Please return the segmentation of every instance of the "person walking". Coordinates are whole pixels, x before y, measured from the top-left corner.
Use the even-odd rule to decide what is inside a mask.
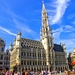
[[[52,71],[51,68],[49,74],[52,75]]]
[[[25,71],[23,67],[22,71],[22,75],[25,75]]]
[[[25,69],[25,75],[29,75],[29,73],[27,69]]]
[[[70,71],[67,69],[66,68],[65,73],[66,75],[70,75]]]

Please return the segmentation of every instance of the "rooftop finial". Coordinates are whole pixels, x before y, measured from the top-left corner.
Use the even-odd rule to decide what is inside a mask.
[[[42,0],[42,4],[44,10],[45,9],[44,0]]]
[[[18,35],[21,35],[21,30],[19,30],[18,33]]]

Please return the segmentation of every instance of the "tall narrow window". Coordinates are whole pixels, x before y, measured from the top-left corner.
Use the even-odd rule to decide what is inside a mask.
[[[23,61],[21,61],[21,65],[23,65]]]
[[[23,56],[23,52],[21,52],[22,57]]]
[[[1,66],[2,64],[2,62],[0,62]]]
[[[31,58],[31,54],[30,52],[30,56]]]
[[[0,59],[2,60],[3,59],[3,55],[0,55]]]
[[[26,65],[26,61],[24,61],[24,65]]]
[[[4,48],[3,48],[0,50],[4,52]]]
[[[26,56],[26,53],[24,51],[24,56]]]
[[[31,62],[30,60],[30,64],[31,66]]]
[[[33,64],[34,66],[34,62],[33,60]]]

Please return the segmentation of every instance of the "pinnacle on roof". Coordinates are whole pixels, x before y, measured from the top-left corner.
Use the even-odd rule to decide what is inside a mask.
[[[42,10],[46,11],[45,5],[43,0],[42,2]]]
[[[21,35],[21,31],[18,31],[18,35]]]

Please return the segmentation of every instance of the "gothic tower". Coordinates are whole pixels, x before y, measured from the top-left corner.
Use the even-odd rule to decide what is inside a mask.
[[[22,36],[21,31],[19,31],[15,39],[14,40],[14,48],[16,49],[13,49],[17,51],[16,58],[16,64],[19,65],[21,64],[21,34]]]
[[[42,28],[40,32],[40,39],[44,47],[46,54],[46,65],[50,65],[50,60],[49,62],[50,59],[49,57],[50,53],[49,55],[50,51],[50,47],[53,47],[53,39],[52,30],[49,25],[48,15],[45,7],[44,2],[42,2]]]

